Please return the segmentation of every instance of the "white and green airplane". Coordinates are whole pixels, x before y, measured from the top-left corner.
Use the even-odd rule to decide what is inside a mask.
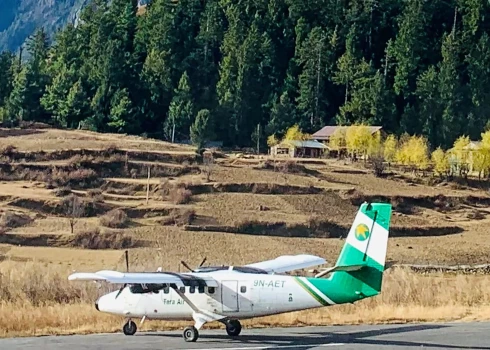
[[[381,291],[382,281],[385,264],[392,208],[390,204],[380,203],[364,203],[360,207],[339,257],[334,267],[322,269],[313,277],[286,276],[285,272],[326,264],[325,258],[309,255],[281,256],[275,259],[242,266],[228,266],[200,267],[188,273],[156,272],[131,273],[105,270],[93,273],[75,273],[69,276],[69,280],[77,280],[105,282],[124,285],[120,289],[102,296],[96,301],[95,306],[99,311],[122,316],[127,320],[123,328],[124,335],[133,335],[137,328],[132,318],[141,318],[141,323],[146,319],[173,320],[185,320],[194,321],[194,325],[184,329],[183,336],[186,342],[195,342],[198,338],[200,329],[206,323],[216,321],[223,323],[229,336],[238,336],[241,331],[240,320],[340,304],[351,303],[378,295]]]

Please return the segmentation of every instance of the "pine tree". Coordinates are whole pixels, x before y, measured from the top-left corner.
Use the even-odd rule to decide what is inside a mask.
[[[190,128],[190,135],[192,142],[196,147],[199,150],[203,148],[210,135],[209,124],[210,126],[210,111],[206,109],[199,111],[196,118],[194,122]]]
[[[167,139],[171,140],[178,139],[186,139],[194,114],[194,107],[188,72],[184,72],[179,82],[178,88],[177,88],[170,104],[168,116],[164,125],[164,131]]]

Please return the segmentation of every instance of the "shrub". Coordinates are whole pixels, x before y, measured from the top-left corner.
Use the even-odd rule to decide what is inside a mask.
[[[78,247],[86,249],[125,249],[134,247],[137,243],[131,237],[124,234],[120,232],[111,232],[101,233],[99,228],[83,232],[77,233],[71,241],[70,245],[74,247]]]
[[[97,202],[103,202],[104,200],[104,198],[103,193],[101,189],[90,189],[87,193],[90,198]]]
[[[71,188],[67,186],[59,188],[56,188],[54,192],[55,196],[60,197],[65,197],[71,194]]]
[[[170,192],[170,200],[175,204],[186,204],[190,202],[192,196],[192,192],[189,190],[185,188],[177,187],[178,188],[173,188]]]
[[[127,215],[123,210],[119,209],[114,209],[108,212],[100,218],[100,224],[107,227],[114,228],[122,228],[127,226],[129,222],[128,216]]]
[[[52,174],[46,176],[45,181],[53,184],[58,187],[70,186],[74,187],[75,186],[80,188],[89,187],[93,185],[98,183],[99,177],[95,171],[91,169],[81,168],[73,171],[53,170]]]
[[[12,212],[13,211],[7,211],[3,213],[2,214],[0,218],[0,226],[3,227],[13,228],[27,225],[33,222],[34,220],[29,216],[25,214]]]
[[[196,215],[195,210],[191,209],[180,210],[178,209],[174,209],[167,218],[164,219],[160,221],[160,224],[165,225],[175,225],[179,226],[188,225],[192,223],[195,218]]]

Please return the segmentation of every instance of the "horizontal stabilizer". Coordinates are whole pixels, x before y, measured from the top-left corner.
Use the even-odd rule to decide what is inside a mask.
[[[316,275],[315,274],[315,278],[319,278],[324,276],[330,273],[340,271],[348,272],[357,271],[361,269],[366,266],[368,265],[364,263],[359,264],[355,265],[335,266],[330,268],[325,269],[321,272]]]
[[[326,260],[318,256],[310,255],[302,254],[304,255],[289,255],[281,256],[277,258],[271,260],[250,264],[245,266],[256,268],[263,270],[269,273],[281,273],[321,265],[326,263]]]

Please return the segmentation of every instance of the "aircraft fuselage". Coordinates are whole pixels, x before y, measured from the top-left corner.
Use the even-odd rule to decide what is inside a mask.
[[[133,293],[129,287],[125,288],[120,295],[116,298],[118,291],[102,296],[97,303],[99,311],[125,316],[129,318],[146,317],[147,319],[182,320],[192,320],[193,307],[232,318],[244,319],[324,306],[335,303],[311,283],[308,278],[283,275],[275,275],[219,272],[208,274],[219,281],[219,287],[196,286],[192,287],[188,286],[175,289],[167,287],[154,292],[142,293]],[[323,280],[324,284],[329,280]]]

